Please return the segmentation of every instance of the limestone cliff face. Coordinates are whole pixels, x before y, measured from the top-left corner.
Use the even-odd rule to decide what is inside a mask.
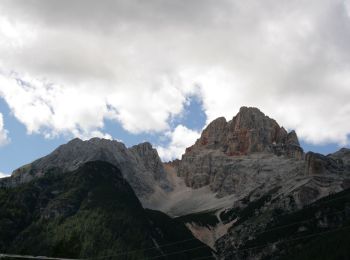
[[[286,172],[303,172],[303,160],[304,154],[302,149],[299,144],[298,138],[294,130],[289,133],[274,120],[262,113],[259,109],[255,108],[242,107],[239,112],[232,120],[227,122],[225,118],[221,117],[211,122],[203,132],[200,138],[196,141],[194,145],[188,148],[177,166],[179,176],[183,177],[187,185],[194,188],[198,188],[209,185],[214,192],[218,192],[220,196],[235,193],[240,193],[245,191],[251,189],[254,183],[264,182],[265,175],[268,171],[270,173],[266,177],[277,176]]]
[[[299,142],[296,134],[293,130],[289,133],[274,120],[265,115],[258,108],[242,107],[237,115],[230,121],[226,122],[226,118],[220,117],[209,124],[195,144],[187,149],[186,153],[202,149],[208,149],[219,150],[229,156],[239,156],[259,152],[271,152],[280,155],[284,155],[288,157],[301,159],[303,155],[303,151],[299,144]]]

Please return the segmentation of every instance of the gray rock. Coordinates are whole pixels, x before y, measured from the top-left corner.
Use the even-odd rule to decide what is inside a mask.
[[[340,174],[348,172],[350,168],[347,159],[346,154],[341,153],[343,152],[338,151],[338,152],[326,156],[321,154],[310,152],[307,153],[305,157],[306,165],[306,174],[310,175],[321,174],[333,173],[334,174]]]
[[[86,162],[91,161],[106,161],[118,167],[122,171],[123,175],[133,188],[135,192],[141,200],[145,200],[149,196],[154,193],[156,189],[160,189],[171,190],[171,185],[167,182],[162,164],[156,150],[148,143],[144,143],[133,147],[129,149],[122,143],[117,141],[97,138],[93,138],[87,141],[83,141],[77,138],[65,144],[60,146],[50,154],[18,169],[13,172],[12,176],[1,181],[0,185],[5,186],[14,186],[19,183],[27,182],[36,177],[42,176],[46,172],[51,170],[60,171],[73,171]]]
[[[294,130],[289,133],[274,120],[265,115],[256,108],[252,108],[242,107],[237,115],[231,121],[227,122],[222,116],[209,124],[195,144],[187,149],[181,160],[177,164],[178,175],[184,178],[187,185],[194,188],[199,188],[209,184],[213,191],[218,193],[219,197],[239,192],[244,192],[252,188],[248,183],[258,183],[262,181],[266,181],[265,177],[278,176],[285,174],[289,172],[296,173],[303,173],[302,160],[304,156],[303,151],[299,144],[298,138]],[[267,168],[270,173],[267,176],[265,173]]]
[[[145,142],[131,147],[129,150],[134,156],[135,159],[138,164],[144,166],[145,170],[150,173],[153,177],[155,181],[160,187],[166,191],[172,191],[172,184],[168,181],[164,167],[156,149],[152,147],[152,146],[149,142]]]

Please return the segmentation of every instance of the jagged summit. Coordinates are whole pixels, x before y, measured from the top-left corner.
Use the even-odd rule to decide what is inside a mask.
[[[270,118],[263,113],[258,108],[252,107],[241,107],[237,115],[227,122],[224,117],[220,117],[211,122],[202,133],[201,137],[197,140],[195,144],[187,149],[186,152],[190,152],[194,150],[203,149],[210,149],[219,150],[230,156],[245,155],[256,152],[273,152],[278,155],[285,155],[289,157],[297,158],[301,159],[303,155],[303,151],[300,145],[295,131],[288,132],[273,119]]]

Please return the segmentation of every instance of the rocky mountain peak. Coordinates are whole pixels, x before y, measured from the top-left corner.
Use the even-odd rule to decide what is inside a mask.
[[[165,173],[164,168],[157,151],[149,142],[146,142],[133,146],[128,150],[133,153],[138,163],[139,163],[143,164],[145,168],[154,174],[154,178],[158,181],[166,181],[165,178]]]
[[[257,152],[272,152],[278,155],[286,155],[289,157],[302,158],[303,154],[303,151],[299,144],[298,138],[294,130],[289,133],[274,120],[267,116],[257,108],[253,107],[241,107],[237,115],[227,122],[224,117],[220,117],[211,122],[203,132],[201,136],[192,147],[189,147],[185,152],[190,152],[195,150],[208,149],[219,150],[226,154],[226,155],[233,156],[245,155]]]
[[[130,149],[137,151],[143,154],[151,152],[152,153],[157,152],[156,149],[154,149],[151,143],[147,142],[143,142],[143,143],[138,144],[131,147]]]
[[[63,172],[75,170],[85,163],[91,161],[102,161],[107,162],[119,168],[122,172],[124,176],[133,188],[141,200],[151,195],[157,190],[170,190],[171,186],[168,182],[165,175],[163,166],[157,152],[150,143],[144,143],[128,148],[124,144],[119,141],[99,138],[94,138],[84,141],[77,137],[66,144],[60,146],[50,154],[31,163],[19,168],[13,172],[12,176],[4,181],[0,182],[0,186],[15,186],[21,183],[29,182],[36,177],[40,177],[46,172],[53,169]]]
[[[268,117],[257,108],[253,107],[241,107],[237,115],[233,118],[233,122],[234,128],[235,130],[244,129],[254,129],[263,128],[267,126],[267,125],[271,125],[278,126],[278,125],[275,120],[271,119]]]
[[[296,132],[293,129],[291,132],[287,134],[286,144],[291,145],[301,146],[300,145]]]

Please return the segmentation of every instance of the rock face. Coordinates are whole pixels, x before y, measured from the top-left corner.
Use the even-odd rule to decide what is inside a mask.
[[[343,159],[335,154],[333,155],[325,156],[321,154],[310,152],[308,152],[305,157],[306,163],[306,172],[308,175],[323,174],[331,173],[338,174],[342,174],[347,168],[348,170],[350,165],[346,160],[344,164]]]
[[[287,173],[303,172],[303,151],[299,144],[296,133],[292,131],[289,133],[274,120],[264,115],[261,111],[256,108],[252,108],[242,107],[239,112],[232,120],[228,122],[222,117],[215,120],[209,124],[195,144],[187,149],[177,167],[179,176],[184,178],[187,185],[193,188],[198,188],[209,185],[214,192],[218,192],[220,196],[228,195],[234,193],[242,193],[247,191],[260,183],[272,178],[283,179]]]
[[[225,118],[221,117],[215,120],[209,124],[195,144],[187,149],[185,153],[189,153],[193,151],[204,149],[219,150],[229,156],[239,156],[259,152],[272,152],[278,155],[284,155],[288,157],[302,159],[303,151],[300,145],[296,134],[293,130],[289,133],[274,120],[263,114],[258,108],[242,107],[239,112],[231,121],[227,122]]]
[[[348,168],[350,165],[350,149],[346,148],[341,148],[340,150],[332,154],[328,155],[329,156],[332,158],[337,159],[341,159]]]
[[[144,143],[134,146],[130,149],[126,148],[124,144],[117,141],[97,138],[93,138],[87,141],[83,141],[77,138],[59,147],[50,154],[18,169],[14,171],[10,178],[6,178],[1,181],[0,185],[5,186],[14,186],[20,183],[28,182],[34,178],[42,176],[46,171],[55,169],[57,171],[73,171],[86,162],[91,161],[106,161],[118,167],[122,171],[123,175],[133,188],[140,200],[146,199],[150,195],[154,193],[157,189],[171,190],[171,185],[164,175],[164,170],[161,162],[156,150],[148,143]]]
[[[171,190],[171,187],[166,177],[166,175],[163,164],[160,159],[157,150],[153,148],[151,144],[147,142],[130,147],[129,151],[134,155],[135,161],[136,159],[137,164],[143,165],[147,172],[151,173],[155,181],[160,184],[161,187],[166,190]]]

